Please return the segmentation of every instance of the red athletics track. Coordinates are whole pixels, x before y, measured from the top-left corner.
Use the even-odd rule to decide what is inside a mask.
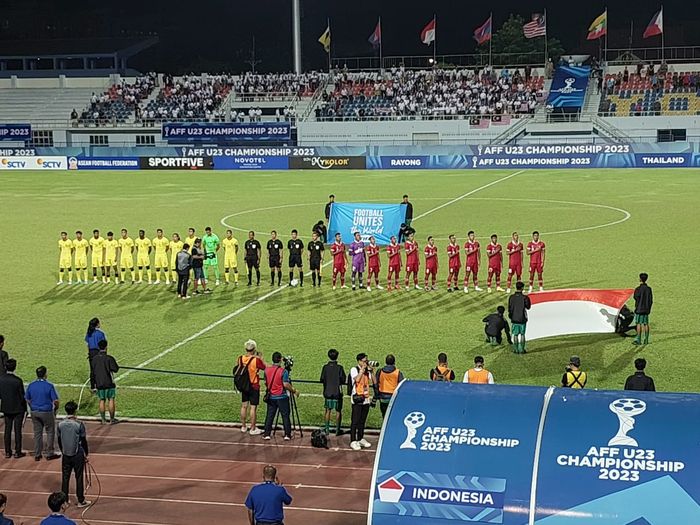
[[[376,438],[368,438],[374,445],[371,451],[350,451],[347,436],[331,439],[329,451],[310,447],[310,432],[283,445],[281,433],[270,442],[243,434],[236,428],[125,422],[113,427],[86,421],[91,462],[101,483],[102,491],[98,503],[85,513],[85,520],[92,524],[181,525],[196,523],[248,525],[244,502],[250,487],[261,480],[263,465],[270,463],[277,467],[280,479],[294,498],[293,504],[286,511],[285,525],[308,525],[316,522],[326,525],[365,525]],[[0,491],[8,496],[6,515],[19,524],[36,524],[49,513],[46,502],[49,493],[61,488],[61,460],[35,462],[32,453],[31,422],[26,422],[24,434],[24,450],[29,454],[23,459],[0,459]],[[66,514],[80,524],[81,509],[72,506]],[[87,499],[96,500],[97,483],[93,476],[92,488],[87,492]],[[74,479],[71,483],[71,502],[75,502]]]

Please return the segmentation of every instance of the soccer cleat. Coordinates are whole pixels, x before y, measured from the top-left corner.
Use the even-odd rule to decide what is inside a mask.
[[[417,290],[421,290],[424,289],[420,286],[416,284],[415,286],[414,284],[414,288]]]
[[[502,287],[498,286],[496,287],[496,291],[502,292],[504,291]]]
[[[487,291],[488,293],[492,293],[492,290],[490,286],[488,288],[487,286]]]
[[[350,448],[355,451],[358,451],[362,449],[362,445],[358,441],[354,441],[350,443]]]
[[[367,286],[366,290],[371,292],[371,287],[369,286]]]
[[[506,294],[510,294],[511,292],[511,288],[507,288],[506,290]]]
[[[143,280],[138,280],[140,281],[136,281],[137,284],[143,284]]]
[[[92,282],[95,283],[99,282],[98,281],[97,277],[94,277]]]
[[[64,281],[61,280],[57,282],[57,285],[61,285],[64,284]]]
[[[474,288],[475,291],[483,291],[480,287],[476,286]]]
[[[435,285],[432,285],[431,290],[435,291],[439,288]]]
[[[372,445],[367,441],[364,438],[359,441],[359,443],[362,448],[371,448]]]
[[[332,289],[335,290],[336,290],[336,285],[333,285]]]
[[[530,285],[528,288],[528,293],[531,293],[533,289],[532,285],[531,287]]]
[[[410,290],[409,286],[405,286],[405,290],[408,291]]]
[[[153,285],[153,284],[152,280],[149,280],[148,283],[149,285]]]
[[[451,293],[452,291],[453,293],[453,288],[449,287],[447,288],[447,292]]]
[[[465,286],[464,289],[464,293],[468,293],[469,292],[468,287]]]
[[[68,283],[70,285],[74,284],[73,283],[72,280],[69,280]]]
[[[342,285],[341,288],[342,289],[346,289],[349,288],[345,285]]]
[[[377,289],[382,290],[384,289],[381,285],[377,284],[376,287]]]
[[[544,291],[544,290],[543,286],[540,286],[539,289],[540,292]]]
[[[355,291],[356,290],[356,286],[354,285],[352,285],[352,290]]]
[[[79,279],[77,279],[76,282],[76,284],[81,284],[81,280]],[[69,280],[69,284],[73,284],[70,282]]]
[[[160,280],[159,279],[155,281],[155,282],[153,283],[157,285],[160,284]]]
[[[388,285],[386,289],[388,290],[386,291],[390,291],[388,292],[392,291],[392,286],[390,285]]]
[[[216,280],[216,286],[219,286],[220,285],[220,281],[218,280]]]

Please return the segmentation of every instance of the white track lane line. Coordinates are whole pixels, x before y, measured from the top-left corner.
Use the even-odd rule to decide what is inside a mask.
[[[194,340],[198,337],[207,333],[223,323],[239,315],[255,305],[282,291],[290,285],[286,284],[271,291],[205,327],[196,333],[177,343],[139,364],[135,368],[144,368],[156,361]],[[488,183],[461,195],[447,202],[433,208],[415,217],[413,221],[418,220],[446,207],[462,200],[476,193],[512,178],[524,172],[526,170],[519,170],[509,175]],[[121,381],[128,377],[134,371],[128,370],[116,377],[115,381]],[[329,265],[332,261],[328,261],[323,267]]]

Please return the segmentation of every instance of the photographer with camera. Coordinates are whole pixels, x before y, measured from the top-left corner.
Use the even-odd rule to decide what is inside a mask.
[[[241,431],[245,433],[248,429],[246,424],[248,414],[250,418],[250,435],[259,435],[263,433],[262,429],[257,428],[257,409],[260,399],[260,381],[258,372],[266,370],[266,366],[257,347],[256,343],[253,339],[246,341],[244,347],[246,354],[238,357],[237,362],[233,374],[235,387],[241,394],[241,408],[240,413]]]
[[[376,372],[376,383],[378,387],[378,396],[380,409],[382,418],[384,418],[390,402],[395,390],[404,379],[402,372],[395,366],[395,356],[390,354],[385,357],[386,366]]]
[[[572,356],[564,374],[562,378],[562,387],[578,389],[582,389],[586,386],[587,380],[587,374],[580,370],[581,364],[581,359],[577,356]]]
[[[284,441],[292,440],[292,429],[290,416],[291,410],[290,398],[288,392],[298,398],[299,392],[290,384],[289,372],[286,366],[281,366],[283,358],[280,352],[274,352],[272,356],[273,364],[265,368],[265,378],[267,391],[265,395],[265,401],[267,405],[267,410],[263,438],[265,440],[270,440],[274,422],[278,410],[281,415],[284,429]]]
[[[375,378],[372,365],[376,366],[376,362],[369,362],[365,353],[359,353],[356,358],[358,365],[352,368],[350,372],[352,408],[351,419],[351,441],[350,446],[352,450],[360,450],[363,448],[370,448],[371,444],[364,439],[364,434],[365,426],[372,400],[372,393],[370,387],[374,392],[375,386]]]
[[[346,381],[346,374],[343,367],[337,363],[339,352],[335,349],[329,349],[328,354],[329,362],[324,365],[321,372],[320,381],[323,385],[325,433],[329,435],[330,429],[330,424],[331,412],[335,410],[336,416],[336,436],[340,436],[343,432],[341,428],[343,397],[341,387]]]

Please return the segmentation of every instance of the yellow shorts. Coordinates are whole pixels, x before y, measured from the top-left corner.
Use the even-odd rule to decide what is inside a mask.
[[[87,268],[87,257],[76,257],[75,260],[75,267],[81,269]]]
[[[237,268],[237,258],[235,257],[225,257],[224,262],[224,268],[226,269]]]
[[[166,269],[168,268],[168,259],[166,255],[164,254],[156,254],[154,259],[154,264],[155,268],[159,268]]]
[[[104,261],[104,266],[108,267],[112,267],[117,266],[115,257],[106,257]]]
[[[103,258],[99,256],[93,256],[91,260],[92,266],[92,268],[99,268],[104,266],[103,262]]]
[[[141,267],[150,266],[150,259],[149,255],[138,255],[137,258],[137,266]]]
[[[173,256],[170,261],[170,268],[173,270],[171,271],[176,271],[176,260]]]
[[[72,261],[70,257],[66,257],[64,258],[60,258],[59,263],[59,268],[61,269],[65,269],[72,268]]]
[[[134,267],[134,263],[133,258],[129,257],[127,258],[122,258],[121,257],[119,267],[124,268],[133,269]]]

